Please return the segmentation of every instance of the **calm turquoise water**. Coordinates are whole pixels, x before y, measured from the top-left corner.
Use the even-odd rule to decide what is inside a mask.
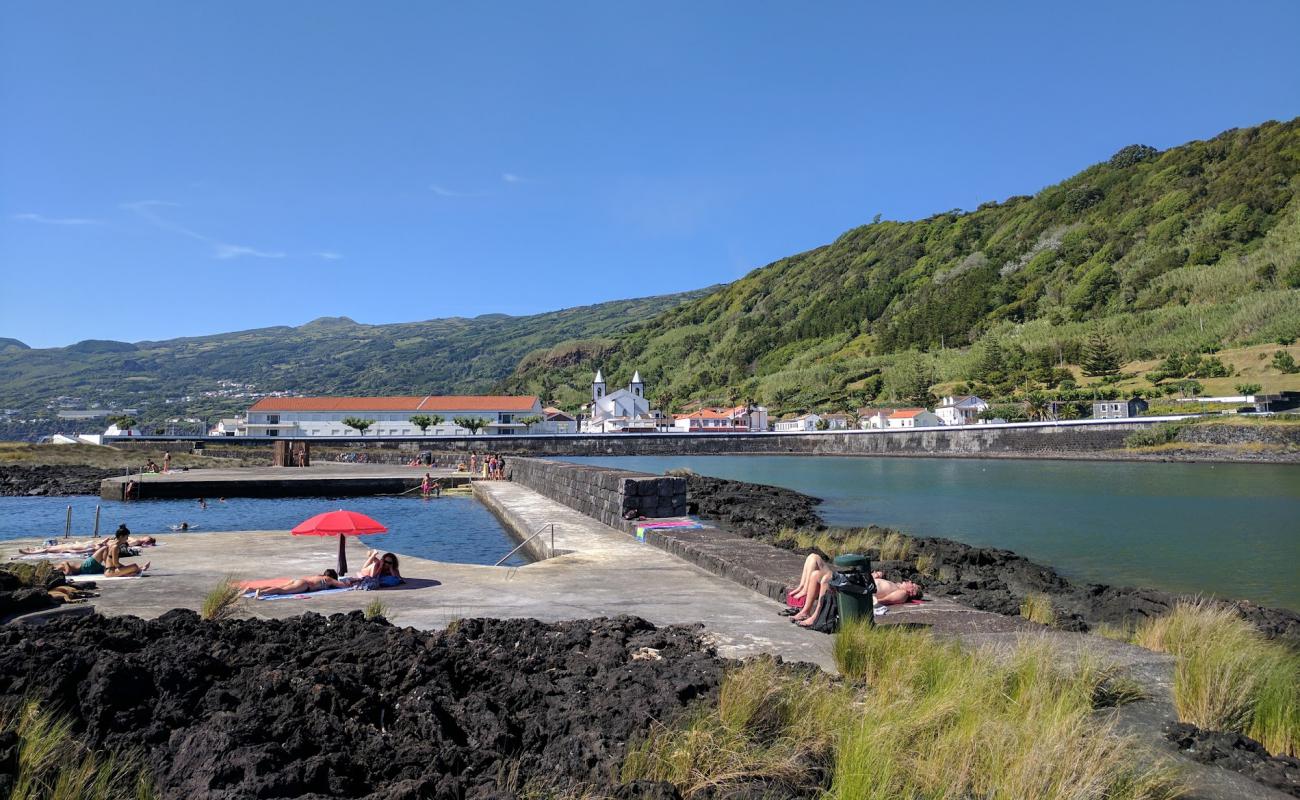
[[[1212,594],[1300,610],[1300,466],[1061,461],[760,456],[691,456],[687,457],[624,457],[573,459],[656,473],[672,467],[688,467],[701,474],[787,487],[825,500],[819,511],[829,524],[846,526],[883,525],[919,535],[943,536],[974,545],[1004,548],[1052,566],[1072,579]]]
[[[105,501],[93,496],[71,497],[0,497],[0,540],[34,536],[62,537],[68,505],[73,505],[73,535],[84,539],[92,533],[95,505],[102,505],[100,535],[108,535],[124,522],[135,534],[196,536],[208,531],[273,530],[288,530],[311,516],[342,507],[371,516],[389,528],[386,534],[358,538],[357,548],[348,548],[359,566],[367,546],[412,556],[455,563],[493,564],[516,545],[486,508],[471,497],[446,496],[430,500],[412,497],[290,498],[232,498],[226,501],[210,501],[204,510],[193,500],[163,500],[128,503]],[[173,533],[168,528],[185,521],[199,529],[189,534]],[[517,556],[507,563],[514,565],[527,563]]]

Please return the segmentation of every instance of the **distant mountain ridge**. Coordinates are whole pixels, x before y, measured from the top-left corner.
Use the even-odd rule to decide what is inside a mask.
[[[297,327],[280,326],[213,335],[131,343],[91,339],[61,348],[29,348],[16,340],[0,340],[0,407],[37,412],[59,397],[75,398],[79,405],[97,404],[142,408],[142,415],[152,420],[191,415],[206,416],[240,411],[252,402],[239,396],[251,392],[346,394],[472,393],[492,391],[529,351],[573,339],[600,341],[676,305],[706,295],[714,287],[685,293],[617,301],[519,317],[500,314],[368,326],[344,317],[323,317]]]

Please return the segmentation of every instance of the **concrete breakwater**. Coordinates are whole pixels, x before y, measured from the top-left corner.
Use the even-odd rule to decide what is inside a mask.
[[[625,514],[652,518],[679,516],[687,512],[687,484],[684,478],[659,476],[605,467],[584,466],[540,459],[518,458],[508,461],[509,478],[514,481],[612,527],[625,528]]]
[[[232,497],[310,497],[363,496],[405,493],[421,485],[424,472],[406,467],[371,467],[328,464],[306,468],[269,468],[207,469],[178,473],[120,476],[104,479],[98,487],[102,499],[119,501],[130,499],[145,500]],[[469,475],[448,470],[429,470],[443,488],[465,485],[470,481]],[[128,484],[134,494],[127,499]]]

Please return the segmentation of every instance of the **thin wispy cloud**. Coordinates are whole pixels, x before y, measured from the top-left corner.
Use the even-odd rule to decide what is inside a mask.
[[[509,172],[504,172],[501,176],[502,181],[509,183],[520,183],[525,182],[525,179],[517,174]]]
[[[156,200],[145,200],[122,204],[122,208],[134,212],[146,221],[158,228],[199,241],[211,247],[213,258],[225,260],[246,257],[269,259],[279,259],[288,257],[286,252],[259,249],[254,247],[226,242],[173,222],[160,214],[158,209],[179,208],[179,204]]]
[[[86,218],[70,217],[50,217],[42,214],[30,213],[21,213],[13,215],[13,219],[20,221],[50,225],[73,226],[100,225],[104,224],[102,220]]]
[[[483,194],[475,192],[464,192],[451,189],[445,187],[437,184],[431,184],[430,188],[436,195],[449,198],[464,198],[479,197]]]
[[[324,260],[340,260],[344,258],[343,254],[331,251],[319,251],[314,255]]]

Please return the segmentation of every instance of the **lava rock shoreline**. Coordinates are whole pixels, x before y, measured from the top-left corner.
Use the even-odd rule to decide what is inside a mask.
[[[0,468],[0,496],[50,496],[99,495],[101,481],[106,478],[122,475],[122,470],[87,466],[61,465],[11,465]]]
[[[655,720],[669,721],[694,702],[716,698],[726,662],[703,643],[699,627],[656,627],[634,616],[548,624],[532,620],[464,619],[437,633],[394,627],[382,620],[366,620],[360,612],[323,616],[311,613],[285,620],[202,621],[194,612],[175,610],[153,620],[92,615],[33,626],[0,626],[0,696],[27,699],[69,715],[76,733],[87,747],[112,753],[132,753],[152,775],[161,798],[351,798],[493,800],[530,792],[595,787],[615,798],[678,797],[671,784],[617,785],[626,746]],[[8,758],[0,751],[0,774]]]
[[[1050,568],[1005,549],[975,547],[945,538],[905,536],[914,546],[908,560],[882,561],[877,550],[867,554],[893,579],[916,580],[929,594],[945,596],[977,609],[1016,616],[1027,594],[1045,594],[1051,598],[1059,629],[1085,632],[1100,624],[1125,625],[1165,614],[1187,596],[1155,589],[1074,583]],[[815,509],[822,500],[788,489],[691,474],[688,479],[688,505],[699,515],[746,536],[805,554],[815,550],[799,548],[777,535],[784,529],[824,531],[833,536],[845,531],[826,527]],[[1223,600],[1270,638],[1284,639],[1300,647],[1300,614],[1287,609],[1264,607],[1247,601]],[[923,574],[917,569],[916,559],[925,555],[931,563]],[[868,530],[883,535],[897,532],[872,525]]]

